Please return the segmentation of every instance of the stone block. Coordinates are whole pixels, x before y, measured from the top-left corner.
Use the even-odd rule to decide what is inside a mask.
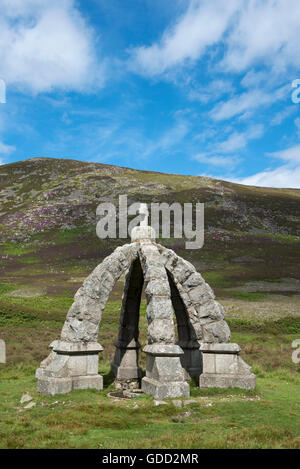
[[[142,391],[147,394],[151,394],[154,398],[159,400],[167,398],[188,397],[190,396],[190,391],[188,383],[184,382],[185,381],[179,382],[164,382],[162,383],[158,381],[148,377],[144,377],[142,380]]]
[[[69,393],[72,389],[72,378],[70,377],[61,378],[49,377],[45,376],[38,379],[37,389],[40,394],[51,395],[53,396],[57,394],[64,394]]]
[[[211,373],[207,374],[203,373],[200,377],[199,384],[200,388],[208,388],[212,387],[223,388],[233,388],[235,387],[250,390],[254,389],[256,385],[256,378],[254,374],[247,375],[221,374],[213,374]]]
[[[68,365],[69,375],[73,377],[74,376],[81,376],[87,374],[87,355],[70,355],[68,359]]]
[[[148,341],[151,345],[151,343],[164,343],[169,344],[174,343],[175,339],[174,323],[171,315],[171,318],[167,319],[154,319],[148,326]]]
[[[255,376],[252,372],[251,367],[245,363],[239,355],[240,347],[234,343],[212,343],[214,344],[202,343],[200,349],[203,355],[203,372],[200,376],[199,383],[200,388],[217,387],[223,388],[238,387],[244,389],[254,389],[256,384],[256,380]]]
[[[92,375],[88,376],[84,375],[86,376],[76,376],[72,378],[72,389],[76,390],[77,389],[93,389],[102,390],[103,388],[103,377],[100,375]]]
[[[98,354],[88,354],[86,358],[87,358],[87,372],[86,370],[87,375],[93,375],[98,374],[98,370],[99,364],[98,366],[99,359]]]
[[[173,314],[172,309],[172,304],[170,298],[166,297],[159,297],[154,296],[150,300],[147,306],[147,318],[150,323],[154,319],[168,319],[172,318]]]
[[[207,354],[203,354],[203,373],[214,373],[216,372],[215,355],[216,354],[210,353],[205,353]]]
[[[6,345],[4,340],[0,340],[0,363],[1,363],[5,364],[6,362]]]

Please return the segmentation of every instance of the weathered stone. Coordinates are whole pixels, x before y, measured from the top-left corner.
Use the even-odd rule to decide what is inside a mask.
[[[203,325],[202,327],[203,335],[203,341],[206,342],[210,343],[219,342],[228,342],[230,339],[230,330],[227,323],[223,320]]]
[[[156,236],[155,231],[152,227],[148,226],[137,226],[132,229],[131,234],[131,241],[133,242],[144,239],[151,239],[155,240]]]
[[[1,339],[0,342],[0,363],[1,363],[5,364],[6,362],[6,346],[5,341]]]
[[[181,400],[172,400],[173,405],[176,407],[181,408],[183,404]]]
[[[28,393],[24,393],[26,394],[23,394],[20,400],[20,403],[23,404],[27,402],[33,401],[31,400],[33,399],[32,396]]]
[[[189,387],[188,383],[184,382],[167,382],[169,383],[164,382],[162,383],[156,380],[150,378],[144,377],[142,380],[142,388],[143,392],[147,394],[151,394],[155,399],[160,399],[180,397],[189,397]]]
[[[143,351],[147,353],[146,366],[146,376],[142,380],[142,388],[143,392],[152,394],[155,399],[160,399],[176,397],[189,396],[189,386],[185,379],[179,356],[183,354],[183,352],[179,346],[173,345],[167,345],[153,344],[145,347]]]
[[[170,297],[170,288],[166,278],[162,278],[158,279],[154,279],[149,281],[147,286],[145,290],[145,294],[147,298],[151,299],[151,297],[156,296],[163,296]]]
[[[204,280],[200,273],[196,272],[194,272],[190,274],[190,275],[185,281],[183,284],[184,287],[188,289],[192,288],[204,283]]]
[[[200,348],[203,354],[203,374],[200,375],[199,385],[204,388],[211,387],[237,387],[245,389],[254,389],[256,384],[255,376],[252,372],[251,367],[246,364],[239,355],[240,347],[236,344],[207,344],[203,343]]]
[[[148,324],[148,339],[149,343],[165,343],[167,344],[174,343],[175,339],[174,323],[172,319],[153,319],[152,322]]]
[[[172,311],[172,304],[170,299],[166,297],[163,297],[153,296],[148,303],[147,308],[147,318],[149,322],[151,322],[155,319],[168,319],[172,318],[173,314]]]
[[[209,286],[205,283],[202,284],[197,286],[190,289],[188,293],[191,300],[195,305],[200,304],[198,303],[203,304],[210,300],[215,298],[213,292]]]
[[[51,345],[52,351],[48,359],[43,361],[40,368],[36,372],[36,376],[38,380],[38,391],[43,394],[48,394],[53,395],[59,393],[66,393],[71,391],[71,389],[83,389],[93,387],[97,389],[102,389],[103,383],[103,379],[98,373],[98,354],[103,349],[99,343],[86,343],[80,342],[76,343],[72,343],[64,341],[54,341]]]
[[[103,388],[103,377],[100,375],[92,375],[88,376],[86,375],[84,376],[77,376],[72,378],[72,389],[89,389],[89,388],[93,389],[102,390]]]
[[[185,405],[183,406],[187,406],[193,404],[198,404],[198,401],[193,399],[189,399],[191,400],[184,400],[183,404]]]
[[[206,303],[202,305],[196,306],[196,311],[197,309],[199,319],[204,318],[209,318],[216,321],[219,320],[223,320],[225,316],[225,313],[223,308],[218,302],[214,300],[211,300]]]
[[[153,401],[154,405],[154,406],[165,405],[169,404],[168,403],[164,401],[156,400]]]
[[[239,388],[249,390],[255,389],[256,383],[256,379],[254,374],[248,376],[240,375],[210,374],[202,374],[200,377],[200,388],[208,388],[212,387],[225,388]]]
[[[36,406],[36,403],[34,402],[30,402],[25,406],[24,405],[23,409],[30,409]]]

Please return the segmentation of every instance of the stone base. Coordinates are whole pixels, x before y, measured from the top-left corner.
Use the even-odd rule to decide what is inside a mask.
[[[188,383],[184,382],[185,381],[179,382],[180,381],[172,382],[160,382],[151,378],[145,377],[142,380],[142,391],[147,394],[151,394],[155,399],[174,398],[181,397],[190,397],[190,389]]]
[[[119,366],[114,363],[111,364],[111,369],[114,375],[118,381],[138,381],[140,380],[142,376],[142,372],[141,368],[135,366],[133,367],[129,367]]]
[[[182,397],[190,396],[189,384],[185,380],[184,371],[181,365],[180,358],[183,354],[182,350],[178,345],[172,344],[154,344],[150,345],[147,345],[144,349],[147,355],[146,364],[146,376],[142,380],[142,392],[150,394],[156,399]]]
[[[239,355],[240,351],[238,344],[230,343],[218,343],[214,344],[208,343],[202,343],[200,349],[203,355],[203,372],[200,376],[199,381],[200,388],[208,388],[212,387],[223,388],[229,388],[236,387],[249,390],[250,389],[254,389],[256,385],[256,378],[252,371],[251,367],[245,363]]]
[[[100,375],[94,375],[92,376],[77,376],[72,378],[72,389],[91,389],[102,390],[103,388],[103,377]]]
[[[256,378],[253,373],[247,376],[243,375],[237,375],[215,374],[201,374],[199,381],[199,388],[210,388],[214,387],[219,388],[240,388],[248,390],[254,389],[256,385]]]
[[[122,391],[131,390],[136,390],[141,388],[141,380],[139,379],[121,380],[117,379],[114,381],[114,385],[117,391],[118,390],[124,390]]]
[[[69,393],[72,389],[72,378],[62,378],[46,377],[38,378],[37,385],[37,390],[40,394],[49,395],[53,396],[57,394],[65,394]]]
[[[87,389],[91,388],[99,390],[103,389],[103,380],[102,376],[98,374],[98,355],[102,348],[100,344],[96,343],[74,343],[63,341],[55,341],[49,346],[52,350],[50,354],[41,364],[40,368],[36,370],[37,385],[37,389],[39,393],[48,395],[65,394],[69,392],[73,389]]]
[[[91,389],[103,390],[103,377],[100,375],[95,375],[93,376],[81,376],[62,378],[49,377],[45,376],[38,379],[37,385],[37,389],[40,394],[48,395],[65,394],[69,393],[71,390],[86,389]]]
[[[138,353],[140,346],[139,342],[136,339],[132,339],[129,343],[119,340],[115,341],[116,350],[113,362],[111,364],[111,370],[116,378],[115,385],[117,389],[124,389],[135,388],[135,389],[140,387],[140,383],[142,376],[142,371],[138,364]]]

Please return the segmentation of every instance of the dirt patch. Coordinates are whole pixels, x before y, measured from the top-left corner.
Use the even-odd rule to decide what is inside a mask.
[[[4,296],[22,297],[26,298],[35,297],[45,296],[46,294],[46,288],[40,287],[25,287],[8,293]]]

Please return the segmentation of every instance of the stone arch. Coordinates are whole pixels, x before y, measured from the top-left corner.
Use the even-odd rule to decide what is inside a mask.
[[[74,296],[74,302],[68,312],[61,334],[61,340],[72,342],[94,342],[98,340],[98,333],[103,311],[108,300],[110,293],[121,276],[125,271],[129,269],[132,263],[137,257],[137,252],[134,244],[128,244],[118,248],[100,264],[96,267],[92,273],[88,276]]]
[[[185,306],[191,323],[195,331],[198,342],[213,343],[229,343],[231,335],[229,327],[225,319],[225,313],[222,305],[215,300],[215,296],[212,289],[205,281],[199,272],[198,273],[193,265],[176,254],[171,250],[159,245],[159,250],[161,254],[165,268],[171,276],[177,288],[181,298]]]
[[[202,356],[199,347],[199,343],[197,339],[197,334],[193,324],[190,319],[190,317],[185,304],[182,298],[174,280],[170,272],[167,271],[171,292],[171,299],[176,317],[178,333],[178,340],[177,344],[180,346],[184,353],[181,357],[181,363],[184,370],[186,379],[192,379],[197,380],[202,372]]]

